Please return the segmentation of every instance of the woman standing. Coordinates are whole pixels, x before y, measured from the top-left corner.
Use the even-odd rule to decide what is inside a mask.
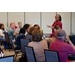
[[[60,15],[58,13],[55,17],[55,20],[52,26],[47,25],[47,27],[51,28],[52,29],[52,33],[54,33],[54,27],[55,25],[59,25],[60,29],[62,29],[62,24],[61,20],[62,20]]]

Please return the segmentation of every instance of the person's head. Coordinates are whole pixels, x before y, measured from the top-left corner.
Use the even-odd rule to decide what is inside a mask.
[[[35,28],[40,29],[39,25],[37,24],[34,25]]]
[[[60,29],[58,29],[55,33],[56,38],[64,40],[66,33],[64,30]]]
[[[32,31],[36,29],[35,27],[31,27],[28,33],[28,34],[32,34]]]
[[[4,24],[0,24],[0,29],[4,30]]]
[[[36,42],[38,42],[42,40],[42,38],[43,34],[40,30],[36,29],[32,32],[32,40]]]
[[[14,29],[15,27],[14,23],[10,23],[10,27]]]
[[[31,26],[28,24],[26,24],[22,27],[25,28],[25,29],[28,33]]]
[[[54,28],[54,32],[56,32],[56,30],[60,29],[59,25],[55,25]]]
[[[20,28],[22,27],[22,23],[20,22],[18,22],[19,29]]]
[[[33,24],[29,23],[30,26]]]
[[[25,29],[23,28],[21,28],[19,34],[22,34],[20,33],[25,34]]]
[[[16,26],[16,24],[17,23],[13,22],[14,26]]]
[[[62,19],[60,15],[58,13],[55,17],[56,22],[57,21],[61,21]]]

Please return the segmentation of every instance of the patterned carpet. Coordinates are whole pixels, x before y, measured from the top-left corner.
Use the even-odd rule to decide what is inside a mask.
[[[2,50],[3,50],[4,56],[6,56],[15,55],[15,51],[12,49],[8,50],[10,49],[6,49],[5,51],[4,46],[1,46]],[[15,61],[13,62],[19,62],[19,58],[21,58],[22,54],[23,53],[18,53]]]

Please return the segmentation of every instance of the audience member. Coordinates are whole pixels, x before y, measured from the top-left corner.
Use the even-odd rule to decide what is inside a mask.
[[[35,23],[34,27],[41,30],[42,33],[42,30],[37,23],[36,25]]]
[[[25,29],[23,28],[21,28],[18,36],[17,37],[15,42],[13,43],[17,46],[15,48],[16,50],[21,49],[20,39],[26,38],[25,37]]]
[[[54,32],[50,35],[50,39],[52,37],[55,37],[55,34],[56,30],[60,29],[59,25],[55,25],[54,28]]]
[[[56,38],[55,34],[56,30],[60,29],[59,26],[60,25],[55,25],[54,28],[54,33],[53,33],[49,36],[51,37],[44,40],[48,41],[46,42],[51,44],[54,40],[55,42]]]
[[[29,23],[30,27],[31,27],[31,25],[33,24]]]
[[[58,51],[58,55],[59,55],[60,62],[64,62],[68,61],[68,58],[69,54],[75,54],[75,49],[71,46],[73,45],[70,45],[64,42],[64,38],[67,37],[64,35],[66,35],[65,31],[61,29],[58,29],[55,34],[56,38],[57,36],[57,40],[55,40],[55,41],[51,43],[50,48],[50,50]],[[69,43],[71,44],[73,42],[70,41]]]
[[[18,22],[18,26],[20,26],[15,30],[18,34],[19,32],[22,27],[22,23],[20,22]]]
[[[15,22],[13,22],[13,23],[15,27],[14,29],[16,30],[18,27],[17,27]]]
[[[69,43],[67,44],[70,44],[75,50],[75,47],[73,43],[71,41],[69,37],[69,36],[66,35],[65,39],[63,39],[67,41],[64,41]]]
[[[7,44],[5,41],[6,41],[4,32],[6,32],[4,29],[4,24],[1,23],[0,26],[0,39],[2,42],[3,43],[4,41],[4,46],[5,50],[7,47],[8,49]]]
[[[4,24],[0,24],[0,36],[4,38],[5,37],[4,32],[5,32],[4,29]]]
[[[35,28],[36,27],[31,27],[28,33],[25,38],[27,38],[31,40],[32,42],[32,32]]]
[[[32,42],[31,42],[27,45],[33,47],[36,59],[37,62],[44,62],[45,61],[44,50],[44,49],[48,49],[47,42],[44,40],[42,40],[42,36],[43,36],[42,32],[39,30],[35,29],[32,33]]]
[[[10,38],[14,39],[16,35],[15,30],[14,31],[15,25],[12,23],[10,23],[10,26],[7,30],[8,34]]]
[[[25,28],[26,33],[24,34],[27,35],[29,31],[29,30],[31,27],[31,25],[30,24],[26,24],[22,27]]]

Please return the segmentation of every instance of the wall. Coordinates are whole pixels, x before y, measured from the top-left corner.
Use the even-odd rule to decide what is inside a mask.
[[[75,36],[75,12],[72,12],[72,34],[74,34]]]
[[[40,24],[38,25],[42,28],[43,32],[47,34],[48,33],[52,33],[52,30],[46,26],[48,25],[52,25],[55,20],[55,16],[56,14],[60,14],[62,16],[62,20],[63,28],[69,36],[72,32],[73,33],[75,34],[75,28],[74,30],[75,26],[74,24],[75,16],[75,12],[70,13],[72,12],[0,12],[0,23],[4,23],[6,29],[9,25],[10,27],[10,23],[13,22],[15,22],[17,26],[18,24],[18,22],[22,22],[22,26],[23,25],[26,23],[31,23],[33,27],[34,24]]]

